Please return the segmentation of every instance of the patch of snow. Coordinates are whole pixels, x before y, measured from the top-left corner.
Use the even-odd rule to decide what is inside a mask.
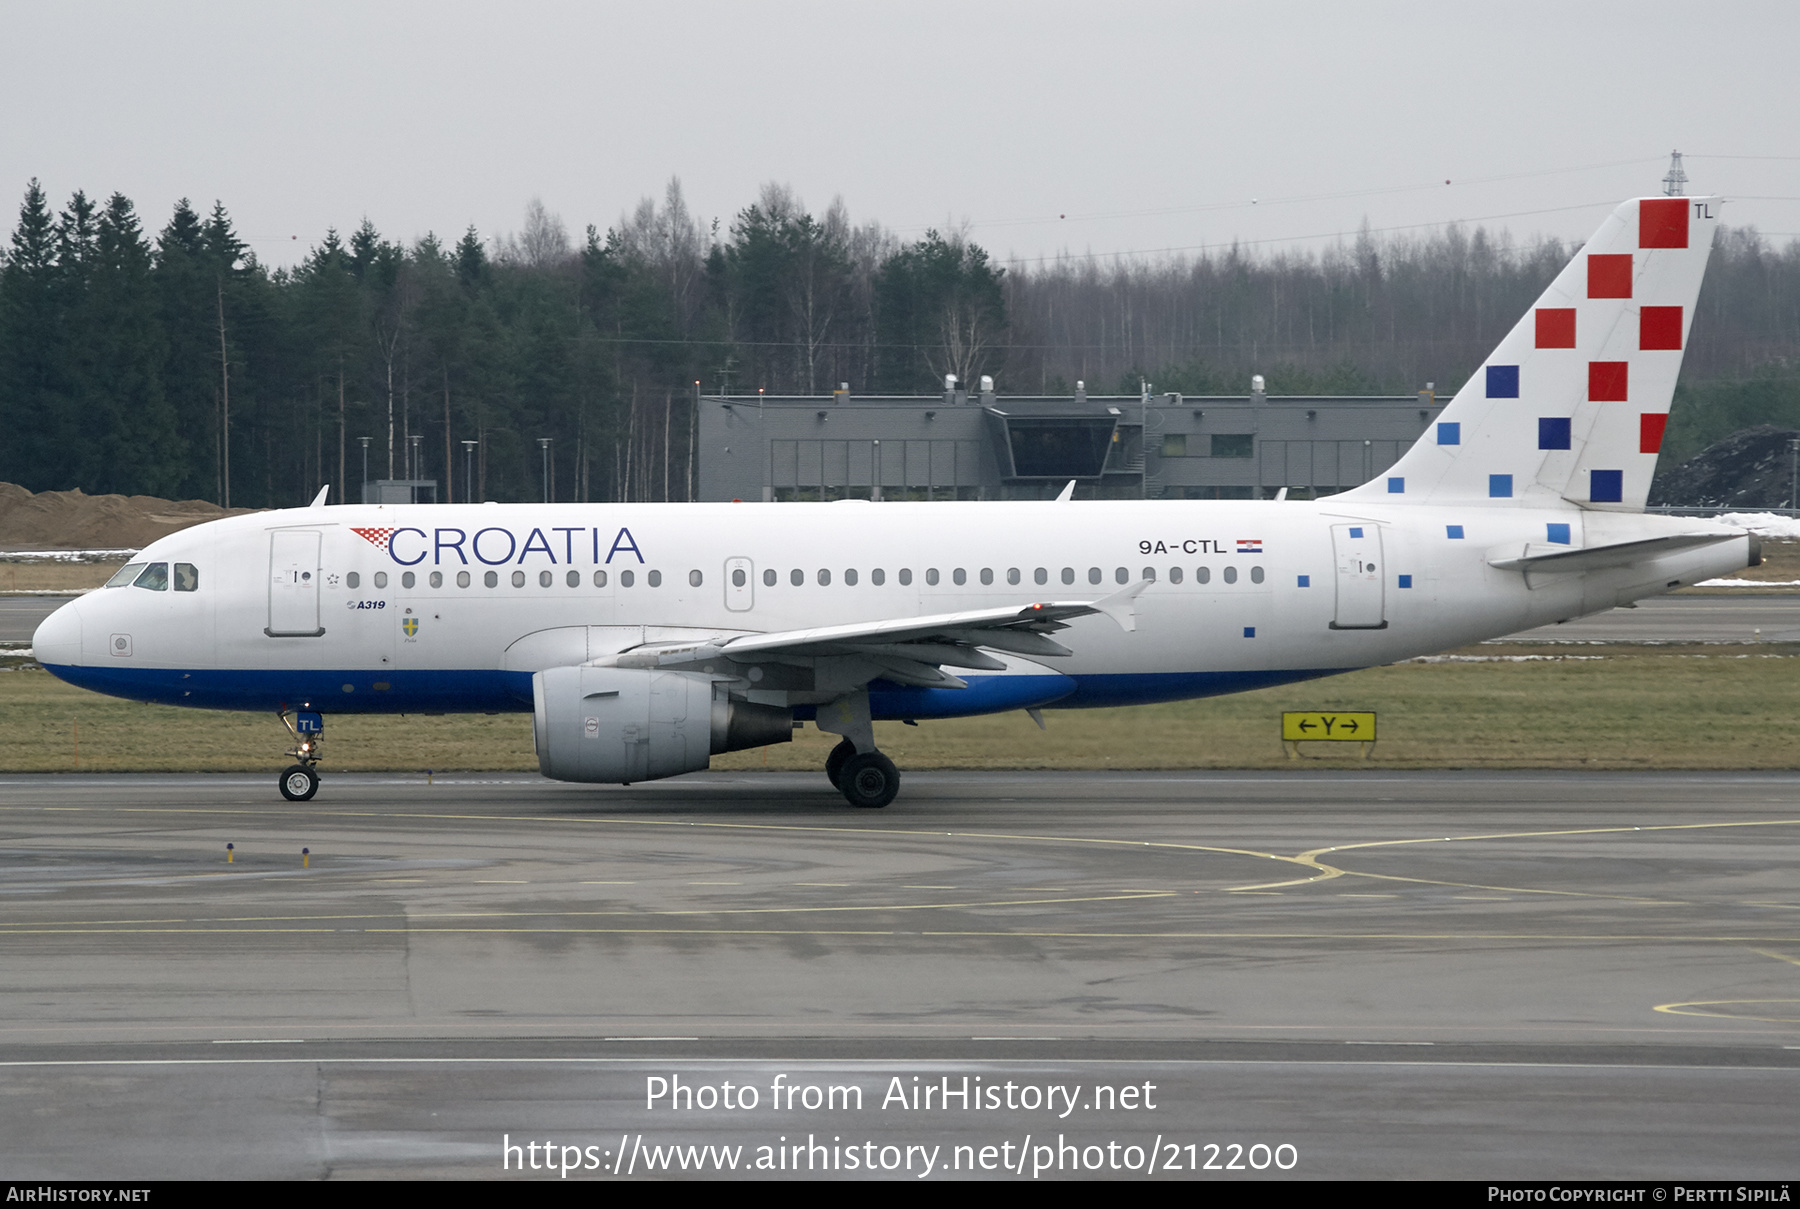
[[[1789,588],[1800,587],[1800,580],[1792,581],[1765,581],[1736,578],[1718,578],[1699,582],[1694,586],[1705,587],[1753,588]]]
[[[1725,524],[1749,529],[1763,536],[1792,539],[1800,539],[1800,517],[1786,516],[1765,512],[1742,512],[1738,513],[1726,513],[1713,518]]]

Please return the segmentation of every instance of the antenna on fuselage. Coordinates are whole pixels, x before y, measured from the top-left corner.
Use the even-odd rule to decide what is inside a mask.
[[[312,501],[309,507],[314,508],[322,507],[325,505],[329,490],[329,483],[321,488],[319,492]]]

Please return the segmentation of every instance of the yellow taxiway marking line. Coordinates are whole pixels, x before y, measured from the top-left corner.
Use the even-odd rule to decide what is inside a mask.
[[[1727,1007],[1737,1005],[1794,1005],[1800,1008],[1800,1000],[1790,999],[1737,999],[1739,1000],[1691,1001],[1654,1005],[1653,1011],[1667,1014],[1763,1023],[1800,1023],[1800,1016],[1768,1016],[1741,1014],[1732,1012],[1697,1010],[1712,1007]]]
[[[330,811],[313,815],[326,818],[473,822],[534,823],[716,829],[742,831],[815,833],[852,836],[889,835],[911,838],[944,838],[1069,844],[1169,850],[1244,856],[1295,865],[1311,871],[1309,876],[1283,881],[1225,888],[1227,892],[1275,891],[1348,875],[1507,892],[1638,901],[1662,901],[1635,896],[1483,885],[1354,872],[1320,861],[1323,855],[1373,848],[1504,839],[1557,838],[1570,836],[1797,825],[1800,819],[1760,820],[1708,823],[1617,826],[1403,838],[1324,846],[1292,856],[1250,849],[1171,842],[1009,833],[966,832],[895,828],[618,818],[587,819],[547,816],[501,816],[436,812]],[[9,811],[35,810],[92,813],[168,815],[218,815],[267,814],[254,808],[148,807],[4,807]]]
[[[343,921],[402,918],[415,920],[560,917],[577,918],[620,916],[795,914],[990,908],[1141,900],[1177,897],[1178,891],[1164,891],[1054,899],[1041,899],[819,906],[610,910],[472,911],[427,912],[399,914],[370,912],[327,915],[295,915],[177,919],[38,922],[30,926],[0,923],[0,935],[31,934],[62,929],[77,931],[111,925],[108,930],[128,931],[154,924],[228,924]]]
[[[1750,951],[1769,958],[1795,965],[1800,967],[1800,959],[1780,953],[1764,949],[1751,949]]]
[[[1515,932],[1356,932],[1292,931],[1258,932],[1161,931],[935,930],[817,928],[541,927],[432,926],[351,928],[315,927],[243,928],[84,928],[14,929],[16,935],[234,935],[333,934],[398,935],[465,934],[492,935],[746,935],[793,936],[826,935],[956,938],[1033,938],[1083,940],[1192,940],[1381,942],[1396,941],[1579,943],[1703,944],[1800,943],[1800,936],[1772,937],[1693,935]],[[1717,1002],[1790,1002],[1783,1000]]]

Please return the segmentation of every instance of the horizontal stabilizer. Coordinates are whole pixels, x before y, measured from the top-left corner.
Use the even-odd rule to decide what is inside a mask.
[[[1547,551],[1536,543],[1522,547],[1504,547],[1507,551],[1519,549],[1519,554],[1503,554],[1499,551],[1491,551],[1487,563],[1497,569],[1536,573],[1577,573],[1630,565],[1680,550],[1734,540],[1742,534],[1709,532],[1674,535],[1599,546]]]

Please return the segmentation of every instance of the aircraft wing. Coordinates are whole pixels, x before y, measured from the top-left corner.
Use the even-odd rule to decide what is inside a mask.
[[[1136,628],[1133,603],[1148,581],[1140,581],[1097,601],[1059,601],[758,634],[739,635],[679,644],[648,644],[596,661],[610,666],[703,671],[723,660],[813,666],[836,661],[839,671],[864,680],[884,677],[901,683],[937,687],[965,687],[963,680],[941,670],[942,666],[998,671],[1008,666],[981,648],[1034,658],[1067,656],[1073,652],[1048,636],[1078,617],[1105,614],[1129,631]]]

